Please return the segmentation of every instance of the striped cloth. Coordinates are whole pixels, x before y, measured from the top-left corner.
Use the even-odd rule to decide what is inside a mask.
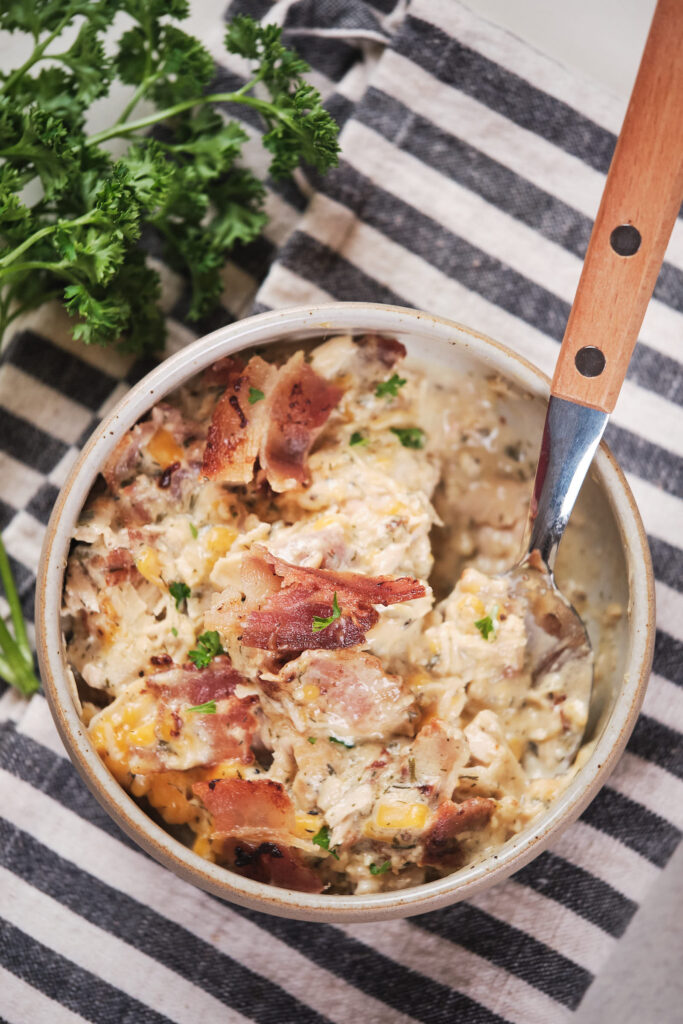
[[[682,429],[683,225],[679,219],[608,439],[625,469],[645,519],[655,563],[659,615],[654,673],[642,714],[618,769],[578,823],[513,879],[469,902],[410,920],[376,924],[336,926],[285,921],[229,906],[187,885],[136,849],[93,800],[65,756],[41,694],[28,703],[7,689],[0,698],[0,1012],[12,1024],[94,1021],[112,1024],[223,1022],[407,1024],[413,1022],[552,1024],[570,1017],[678,843],[683,822],[683,600],[681,592]],[[271,185],[267,203],[271,219],[265,239],[240,251],[226,267],[223,309],[196,329],[186,322],[187,284],[167,271],[164,276],[172,350],[208,329],[257,309],[329,299],[367,299],[418,306],[478,327],[550,371],[557,352],[624,107],[454,2],[361,0],[236,0],[228,10],[277,17],[313,68],[312,77],[343,127],[343,164],[323,180],[299,174],[295,183]],[[32,617],[33,584],[44,524],[78,448],[96,423],[147,366],[109,352],[88,350],[70,341],[68,321],[53,307],[35,314],[12,340],[0,371],[0,519],[28,617]],[[222,55],[220,21],[196,0],[189,26],[223,62],[217,73],[224,88],[240,83],[245,68]],[[259,125],[245,115],[246,128],[255,139]]]

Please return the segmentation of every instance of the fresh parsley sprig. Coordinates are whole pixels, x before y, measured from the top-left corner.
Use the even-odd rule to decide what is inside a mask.
[[[217,655],[226,654],[217,631],[206,631],[197,638],[197,647],[189,651],[188,658],[194,663],[197,668],[206,668]]]
[[[188,278],[191,286],[190,318],[199,318],[217,304],[222,288],[220,272],[232,247],[254,240],[265,226],[264,185],[248,168],[238,165],[247,134],[237,122],[224,119],[217,107],[243,105],[257,112],[266,126],[262,142],[271,155],[270,172],[275,178],[289,175],[303,160],[322,172],[337,164],[338,126],[322,107],[319,94],[304,78],[309,66],[281,43],[281,28],[238,16],[226,27],[225,48],[251,62],[251,77],[241,88],[227,92],[208,92],[216,71],[213,59],[201,43],[176,25],[190,13],[187,0],[35,0],[0,5],[0,29],[25,36],[32,48],[20,67],[0,70],[0,340],[14,318],[57,297],[77,321],[73,334],[88,344],[119,341],[133,352],[160,348],[165,332],[158,273],[148,263],[141,236],[156,236],[170,265]],[[112,124],[88,136],[85,124],[90,105],[120,83],[132,88],[132,96]],[[112,41],[112,55],[103,48],[104,35],[120,11],[133,23]],[[114,158],[108,144],[115,139],[125,142],[120,156]],[[142,117],[134,114],[142,100],[153,109]],[[75,30],[75,40],[65,45],[61,34]],[[25,50],[19,38],[16,52]]]

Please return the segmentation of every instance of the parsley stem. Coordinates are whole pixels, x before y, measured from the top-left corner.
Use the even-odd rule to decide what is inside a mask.
[[[74,283],[79,283],[78,277],[69,271],[65,262],[32,261],[26,261],[22,263],[5,267],[0,266],[0,280],[7,277],[12,274],[24,272],[28,270],[43,269],[59,275]]]
[[[131,133],[151,126],[159,122],[175,116],[189,109],[209,103],[236,103],[249,106],[263,114],[276,117],[291,127],[296,127],[296,124],[286,111],[280,109],[270,102],[246,95],[241,90],[236,92],[218,93],[201,96],[178,103],[161,111],[157,111],[143,118],[123,124],[118,123],[87,138],[87,145],[96,146],[111,138],[125,136]]]
[[[93,210],[79,217],[72,220],[62,220],[46,226],[38,230],[31,235],[22,243],[14,248],[4,257],[0,261],[0,270],[12,264],[17,258],[20,255],[32,246],[38,241],[60,229],[66,229],[70,230],[76,227],[96,220]]]
[[[69,10],[56,27],[46,38],[42,43],[37,45],[31,55],[26,62],[14,71],[7,79],[2,86],[0,92],[7,93],[17,80],[23,76],[33,65],[42,59],[53,59],[51,55],[45,55],[45,50],[53,40],[59,36],[64,28],[73,17],[73,10]]]

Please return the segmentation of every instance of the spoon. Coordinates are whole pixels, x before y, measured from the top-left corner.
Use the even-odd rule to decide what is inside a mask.
[[[506,573],[512,593],[527,600],[526,624],[528,632],[527,662],[534,690],[549,700],[567,700],[566,708],[585,709],[586,714],[562,715],[564,733],[541,743],[528,744],[522,763],[531,776],[551,776],[568,770],[583,739],[593,680],[593,651],[584,623],[554,583],[553,568],[557,549],[577,497],[618,397],[683,197],[683,0],[659,0],[607,179],[553,377],[527,526],[528,548],[517,565]]]

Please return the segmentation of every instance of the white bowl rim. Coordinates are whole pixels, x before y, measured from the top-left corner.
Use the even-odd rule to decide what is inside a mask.
[[[472,355],[535,395],[548,398],[548,378],[529,362],[505,346],[461,324],[414,309],[361,302],[344,302],[295,307],[263,313],[214,331],[172,355],[131,389],[96,429],[73,466],[57,500],[48,525],[38,571],[36,606],[36,642],[43,684],[57,728],[73,762],[92,792],[121,828],[155,858],[193,884],[233,903],[280,916],[331,922],[378,920],[427,912],[469,897],[511,875],[543,850],[557,833],[578,817],[612,772],[635,724],[649,676],[654,639],[654,581],[646,536],[635,502],[623,474],[606,445],[602,444],[593,467],[613,508],[622,536],[631,593],[631,650],[621,688],[603,732],[586,763],[535,826],[508,841],[497,854],[436,881],[403,890],[352,896],[309,894],[273,887],[238,875],[201,858],[158,826],[114,779],[90,743],[74,702],[63,649],[60,620],[63,575],[74,525],[102,463],[124,432],[164,395],[223,355],[303,331],[319,334],[425,332],[433,338],[467,348]]]

